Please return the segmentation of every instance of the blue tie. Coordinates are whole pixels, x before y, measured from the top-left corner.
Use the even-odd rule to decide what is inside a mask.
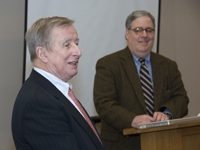
[[[142,87],[143,92],[146,105],[147,113],[148,115],[153,116],[154,110],[154,97],[152,84],[149,73],[147,66],[145,64],[145,59],[140,58],[139,61],[141,62],[140,75],[140,79]]]

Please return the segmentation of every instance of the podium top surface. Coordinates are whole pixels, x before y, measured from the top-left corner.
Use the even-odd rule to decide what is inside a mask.
[[[173,125],[186,123],[195,122],[199,122],[200,120],[200,116],[193,116],[191,117],[187,117],[176,119],[169,120],[163,121],[153,122],[141,124],[140,123],[137,127],[138,129],[142,129],[156,127],[160,126]]]
[[[158,126],[147,128],[140,129],[136,128],[128,128],[123,130],[123,135],[139,134],[141,133],[152,132],[157,131],[168,130],[181,128],[185,128],[195,126],[200,126],[200,117],[196,118],[198,119],[192,119],[191,121],[187,121],[189,120],[184,118],[180,119],[177,119],[171,120],[171,124],[166,125]],[[190,118],[189,116],[188,118]]]

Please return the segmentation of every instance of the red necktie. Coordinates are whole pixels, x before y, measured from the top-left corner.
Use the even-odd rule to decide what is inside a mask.
[[[80,103],[75,96],[72,90],[69,88],[68,94],[74,102],[78,108],[81,112],[85,119],[92,129],[98,138],[101,143],[101,140],[98,134],[91,121],[83,108]]]

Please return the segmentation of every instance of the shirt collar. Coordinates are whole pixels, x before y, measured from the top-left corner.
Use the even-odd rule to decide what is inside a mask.
[[[135,55],[132,53],[133,58],[135,63],[141,62],[138,60],[141,58],[139,58]],[[145,60],[146,61],[150,62],[150,53],[144,58]]]
[[[42,69],[35,67],[34,66],[34,70],[41,74],[43,76],[47,79],[55,86],[63,93],[69,92],[68,91],[68,89],[71,88],[72,90],[72,84],[68,82],[65,82],[54,75]]]

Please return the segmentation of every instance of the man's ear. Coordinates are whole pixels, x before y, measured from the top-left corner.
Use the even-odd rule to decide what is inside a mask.
[[[125,38],[127,40],[129,38],[130,30],[126,29]]]
[[[36,54],[39,60],[45,63],[47,62],[47,52],[46,48],[38,46],[36,49]]]

